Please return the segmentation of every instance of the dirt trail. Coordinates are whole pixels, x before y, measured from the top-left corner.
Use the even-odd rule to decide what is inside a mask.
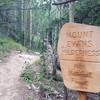
[[[27,92],[28,94],[28,89],[26,89],[26,85],[25,87],[23,83],[20,79],[20,75],[24,68],[23,65],[24,67],[27,63],[31,63],[30,64],[39,59],[39,56],[34,55],[24,54],[13,53],[7,58],[6,62],[0,63],[0,100],[27,100],[26,97],[27,94],[28,96]]]

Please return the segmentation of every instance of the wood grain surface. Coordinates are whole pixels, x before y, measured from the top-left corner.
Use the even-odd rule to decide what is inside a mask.
[[[87,92],[100,92],[100,27],[88,25],[75,23],[66,23],[62,28],[59,35],[58,48],[58,53],[61,67],[63,79],[66,87],[70,88],[70,89],[82,91]]]

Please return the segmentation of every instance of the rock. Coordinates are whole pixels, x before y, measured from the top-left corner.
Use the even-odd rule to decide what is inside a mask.
[[[35,52],[36,55],[40,55],[40,53],[39,52]]]
[[[0,60],[0,63],[2,63],[2,60]]]
[[[30,91],[32,89],[30,85],[26,85],[26,86]]]

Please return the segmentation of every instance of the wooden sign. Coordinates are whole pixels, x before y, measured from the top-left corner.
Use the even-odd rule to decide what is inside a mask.
[[[100,27],[99,27],[88,25],[73,23],[67,23],[69,24],[65,24],[62,28],[59,35],[58,49],[58,53],[61,66],[62,74],[65,86],[71,89],[80,91],[91,92],[100,92]]]

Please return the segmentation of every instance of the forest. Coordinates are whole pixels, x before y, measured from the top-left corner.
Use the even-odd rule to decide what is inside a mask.
[[[100,24],[100,0],[0,0],[0,100],[100,100],[100,93],[86,93],[86,98],[88,99],[78,99],[79,95],[79,93],[75,90],[71,90],[65,86],[63,80],[61,72],[61,68],[59,59],[57,51],[58,42],[59,38],[59,33],[62,27],[65,23],[73,22],[77,23],[98,26],[99,28]],[[72,6],[70,7],[71,2]],[[91,44],[90,41],[89,44]]]

